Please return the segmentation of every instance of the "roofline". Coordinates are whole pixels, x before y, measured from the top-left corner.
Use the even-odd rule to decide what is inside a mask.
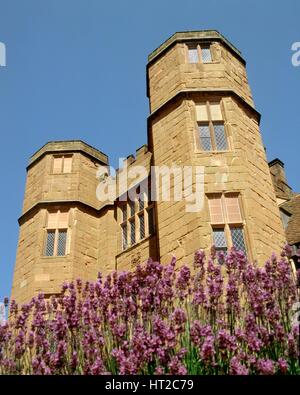
[[[268,163],[269,167],[270,167],[278,163],[283,169],[284,167],[284,162],[283,162],[278,158],[276,158],[274,159]]]
[[[45,144],[39,149],[30,157],[28,165],[27,170],[35,163],[47,154],[51,154],[59,152],[81,152],[90,157],[98,161],[107,165],[109,163],[109,159],[107,155],[92,146],[81,140],[58,140],[54,141],[50,141]]]
[[[150,97],[149,84],[149,69],[151,65],[168,51],[175,45],[180,42],[192,42],[190,41],[205,42],[218,41],[222,42],[225,47],[235,56],[239,59],[244,66],[246,66],[246,62],[242,55],[240,50],[239,50],[228,40],[220,33],[216,30],[201,30],[197,31],[188,31],[176,32],[166,40],[158,47],[148,55],[148,62],[146,66],[146,94],[148,98]]]
[[[194,31],[183,31],[175,33],[166,40],[153,51],[148,55],[148,65],[150,64],[160,56],[174,45],[179,42],[194,41],[222,41],[225,46],[232,52],[245,64],[247,63],[242,56],[241,51],[237,48],[217,30],[196,30]]]
[[[287,209],[281,206],[283,205],[288,202],[289,202],[288,200],[282,203],[278,206],[280,210],[284,212],[285,213],[290,217],[293,215],[292,212],[291,212]]]

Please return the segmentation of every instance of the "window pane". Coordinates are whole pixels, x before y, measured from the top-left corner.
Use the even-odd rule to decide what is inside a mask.
[[[66,255],[66,248],[67,234],[67,230],[59,230],[58,237],[58,241],[57,254],[58,256],[62,256]]]
[[[144,214],[143,214],[139,216],[140,237],[141,240],[145,238],[145,227]]]
[[[214,243],[216,250],[221,251],[227,251],[227,246],[225,234],[224,229],[214,229],[213,231]]]
[[[188,55],[189,63],[198,63],[199,61],[198,52],[197,47],[195,48],[189,48],[188,51]]]
[[[196,113],[197,121],[200,122],[204,121],[208,121],[208,118],[207,107],[205,103],[201,103],[196,105]]]
[[[149,235],[153,234],[155,231],[155,226],[154,213],[154,209],[152,208],[151,207],[148,211],[148,227]]]
[[[135,212],[135,202],[131,200],[129,200],[130,210],[130,216],[134,216]]]
[[[127,220],[127,204],[125,204],[121,207],[122,215],[122,220],[123,222]]]
[[[214,128],[216,145],[217,150],[225,150],[228,148],[227,143],[227,141],[224,126],[223,124],[214,124]]]
[[[211,140],[209,126],[207,125],[199,125],[199,132],[202,149],[205,151],[210,151],[212,147],[211,144]]]
[[[212,225],[213,224],[224,224],[225,220],[223,211],[221,195],[218,196],[211,196],[208,198],[210,215]]]
[[[135,244],[136,243],[135,230],[135,221],[130,221],[130,237],[131,245]]]
[[[245,244],[243,231],[242,227],[232,227],[230,228],[231,232],[231,236],[233,245],[234,246],[236,250],[244,252],[246,255],[246,249]]]
[[[210,103],[210,109],[211,117],[212,121],[222,121],[223,119],[222,113],[221,110],[220,103],[218,102],[216,103]]]
[[[227,216],[227,221],[230,223],[240,223],[242,222],[242,218],[239,203],[239,199],[237,195],[233,195],[231,196],[225,195],[225,201]]]
[[[61,173],[62,171],[62,167],[63,157],[54,157],[53,160],[53,173],[56,174]]]
[[[55,231],[47,231],[47,238],[46,243],[45,256],[53,256],[54,254],[55,235]]]
[[[49,229],[56,229],[58,224],[58,212],[48,212],[48,216],[47,227]]]
[[[60,211],[62,212],[58,213],[58,228],[63,229],[61,228],[66,228],[68,227],[69,219],[69,211]]]
[[[142,211],[144,209],[145,205],[145,200],[144,202],[145,196],[145,195],[146,194],[142,193],[139,200],[139,211]]]
[[[66,173],[71,173],[72,167],[72,156],[68,156],[64,157],[64,165],[63,172]]]
[[[122,248],[123,250],[126,249],[128,244],[127,239],[127,225],[123,225],[122,228]]]
[[[202,48],[201,52],[202,56],[202,62],[204,63],[208,63],[212,62],[211,53],[210,48],[208,47],[206,48]]]

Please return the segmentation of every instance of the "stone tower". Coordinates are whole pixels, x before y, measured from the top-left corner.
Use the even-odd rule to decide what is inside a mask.
[[[32,296],[40,292],[50,295],[58,292],[63,281],[79,277],[88,278],[95,275],[95,264],[97,260],[99,219],[98,210],[99,203],[94,192],[96,185],[95,171],[99,165],[108,165],[108,159],[106,155],[84,143],[80,141],[49,142],[32,156],[27,167],[27,178],[22,215],[19,220],[20,230],[12,293],[12,297],[19,302],[25,302]]]
[[[163,201],[159,195],[157,202],[147,196],[145,201],[125,202],[118,195],[113,202],[100,202],[95,195],[99,181],[96,177],[97,168],[109,165],[105,154],[80,141],[50,142],[30,158],[22,217],[19,219],[20,232],[12,293],[12,298],[23,303],[39,292],[49,295],[59,293],[62,282],[78,278],[94,280],[98,271],[107,273],[113,270],[130,270],[150,256],[166,264],[174,253],[180,261],[192,265],[193,253],[200,248],[207,250],[214,244],[217,250],[224,251],[233,246],[246,252],[250,259],[262,262],[283,245],[285,237],[259,127],[260,115],[255,109],[246,73],[245,62],[238,50],[218,32],[214,31],[178,32],[149,55],[147,69],[147,90],[150,103],[150,114],[148,120],[148,144],[138,149],[135,156],[129,155],[125,163],[129,170],[138,165],[146,168],[146,182],[151,181],[152,166],[203,168],[203,206],[197,212],[186,212],[186,199],[178,201],[172,197],[179,180],[174,176],[170,181],[170,200]],[[120,184],[122,169],[116,171],[116,181]]]
[[[148,94],[150,102],[149,131],[149,143],[153,156],[153,164],[157,166],[174,164],[181,165],[204,166],[204,209],[196,213],[185,213],[185,201],[158,202],[156,211],[157,219],[157,236],[159,241],[160,257],[163,262],[168,261],[173,253],[180,259],[191,262],[194,251],[200,247],[207,248],[214,243],[219,250],[226,249],[233,245],[246,251],[250,258],[263,262],[273,251],[277,251],[284,243],[285,238],[259,128],[260,115],[255,109],[246,73],[246,64],[239,51],[217,31],[177,32],[150,55],[147,68],[148,84]]]

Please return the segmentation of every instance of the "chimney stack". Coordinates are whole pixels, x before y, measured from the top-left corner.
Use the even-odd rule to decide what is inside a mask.
[[[272,179],[275,190],[276,196],[279,198],[285,199],[289,200],[292,196],[292,189],[287,183],[284,167],[284,163],[279,159],[277,158],[269,162],[269,166]]]

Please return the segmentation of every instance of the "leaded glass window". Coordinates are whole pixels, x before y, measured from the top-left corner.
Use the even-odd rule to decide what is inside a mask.
[[[212,62],[212,56],[211,52],[210,45],[206,44],[195,44],[191,43],[191,44],[187,46],[188,59],[188,63],[203,63],[203,64]]]
[[[130,237],[131,245],[134,245],[136,242],[135,227],[135,220],[131,220],[133,221],[130,221]]]
[[[240,202],[241,199],[238,193],[227,193],[221,194],[212,194],[208,195],[208,204],[213,235],[213,243],[217,250],[225,251],[229,248],[234,247],[236,250],[241,251],[247,254],[246,244],[244,234],[244,227]]]
[[[202,149],[205,151],[209,151],[212,149],[211,138],[210,134],[209,125],[199,125],[199,132]]]
[[[227,141],[224,126],[224,124],[214,124],[213,123],[215,136],[216,148],[218,151],[227,150]]]
[[[212,58],[211,54],[210,47],[202,47],[201,50],[202,62],[205,63],[210,63],[212,62]]]
[[[46,245],[45,254],[47,256],[52,256],[54,255],[55,237],[55,230],[48,230],[47,233]]]
[[[144,212],[143,214],[139,215],[139,223],[140,237],[141,241],[144,237],[145,239],[145,221]]]
[[[139,201],[139,211],[142,211],[144,208],[145,207],[144,194],[141,194]]]
[[[188,57],[189,63],[198,63],[199,61],[198,51],[197,47],[192,47],[188,48]]]
[[[130,210],[130,216],[134,216],[135,212],[135,201],[130,200],[129,202]]]
[[[231,227],[230,229],[231,233],[232,243],[236,250],[246,253],[246,249],[245,244],[243,229],[242,227]]]
[[[128,244],[127,235],[127,224],[123,224],[122,227],[122,248],[123,250],[127,248]]]
[[[125,221],[127,220],[127,204],[124,204],[121,209],[122,209],[122,220]]]
[[[213,230],[214,244],[217,251],[222,251],[226,252],[227,250],[227,244],[226,240],[225,233],[224,229],[215,229]]]
[[[196,103],[196,115],[198,126],[199,135],[200,147],[203,151],[224,151],[228,149],[228,144],[227,137],[222,114],[220,102],[210,102]]]
[[[67,234],[67,230],[59,230],[58,233],[58,241],[57,252],[57,256],[62,256],[66,255],[66,250]]]
[[[149,189],[150,180],[146,179],[136,188],[135,200],[128,199],[125,203],[124,201],[120,202],[120,207],[118,210],[118,218],[121,229],[121,243],[122,251],[126,250],[130,246],[132,246],[142,241],[154,233],[154,220],[153,222],[154,207],[153,203],[149,198],[150,194]]]
[[[44,256],[65,256],[68,252],[68,237],[69,215],[69,210],[59,210],[57,211],[49,211],[47,214],[47,227],[45,247]]]

